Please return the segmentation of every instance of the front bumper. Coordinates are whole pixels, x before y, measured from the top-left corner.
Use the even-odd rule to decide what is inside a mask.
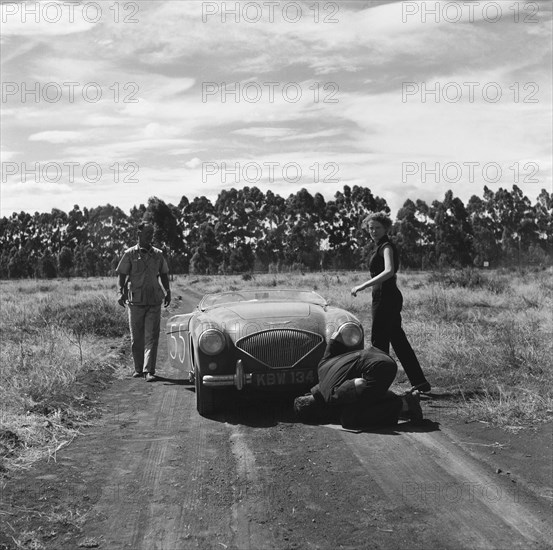
[[[241,359],[239,359],[236,364],[236,369],[235,374],[221,375],[204,375],[202,378],[203,385],[210,387],[216,387],[233,386],[240,390],[245,386],[252,383],[252,374],[244,372],[243,364]]]

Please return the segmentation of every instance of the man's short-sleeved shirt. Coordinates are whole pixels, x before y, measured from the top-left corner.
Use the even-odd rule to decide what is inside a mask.
[[[129,302],[134,305],[159,305],[163,301],[164,293],[159,281],[159,275],[168,273],[168,265],[160,249],[152,247],[147,252],[140,248],[138,244],[125,251],[118,265],[116,270],[119,274],[128,275],[129,279]]]

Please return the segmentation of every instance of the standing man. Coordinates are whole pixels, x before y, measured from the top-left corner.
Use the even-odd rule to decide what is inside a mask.
[[[139,378],[145,376],[147,382],[154,381],[160,327],[161,309],[161,302],[166,308],[170,303],[171,297],[168,274],[168,266],[161,250],[152,246],[154,231],[154,226],[147,222],[143,222],[138,225],[138,244],[126,250],[117,267],[120,296],[118,303],[123,306],[128,303],[131,338],[131,346],[135,371],[132,377]]]

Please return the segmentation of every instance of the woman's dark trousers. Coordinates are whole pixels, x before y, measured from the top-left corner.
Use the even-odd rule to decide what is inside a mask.
[[[373,346],[389,354],[390,343],[410,382],[414,386],[425,383],[426,379],[416,356],[408,340],[402,327],[401,314],[403,299],[401,292],[397,287],[383,291],[377,288],[373,292],[372,315],[372,326],[371,341]]]

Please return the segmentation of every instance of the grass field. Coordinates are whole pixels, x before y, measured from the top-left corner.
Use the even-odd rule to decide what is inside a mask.
[[[443,273],[401,273],[398,283],[404,295],[404,327],[428,378],[441,396],[468,420],[479,420],[510,429],[517,429],[553,419],[553,271],[549,270],[515,272],[466,270]],[[122,376],[128,366],[120,351],[121,344],[128,348],[126,312],[115,301],[115,278],[65,281],[1,281],[0,356],[0,469],[23,467],[46,453],[55,458],[55,452],[77,435],[79,427],[92,422],[96,413],[91,389],[114,375]],[[350,289],[364,280],[366,275],[360,272],[328,272],[324,273],[287,273],[245,276],[177,276],[173,283],[174,297],[192,288],[201,293],[256,287],[305,288],[317,291],[332,303],[356,314],[370,334],[370,290],[352,298]],[[409,387],[402,373],[397,379],[396,388]]]
[[[91,422],[95,415],[94,391],[116,373],[120,374],[122,360],[118,353],[123,337],[128,332],[125,311],[115,303],[115,283],[112,278],[63,281],[0,281],[1,310],[0,327],[0,474],[7,464],[12,468],[22,467],[45,454],[55,457],[56,451],[71,440],[78,432],[79,427]]]

